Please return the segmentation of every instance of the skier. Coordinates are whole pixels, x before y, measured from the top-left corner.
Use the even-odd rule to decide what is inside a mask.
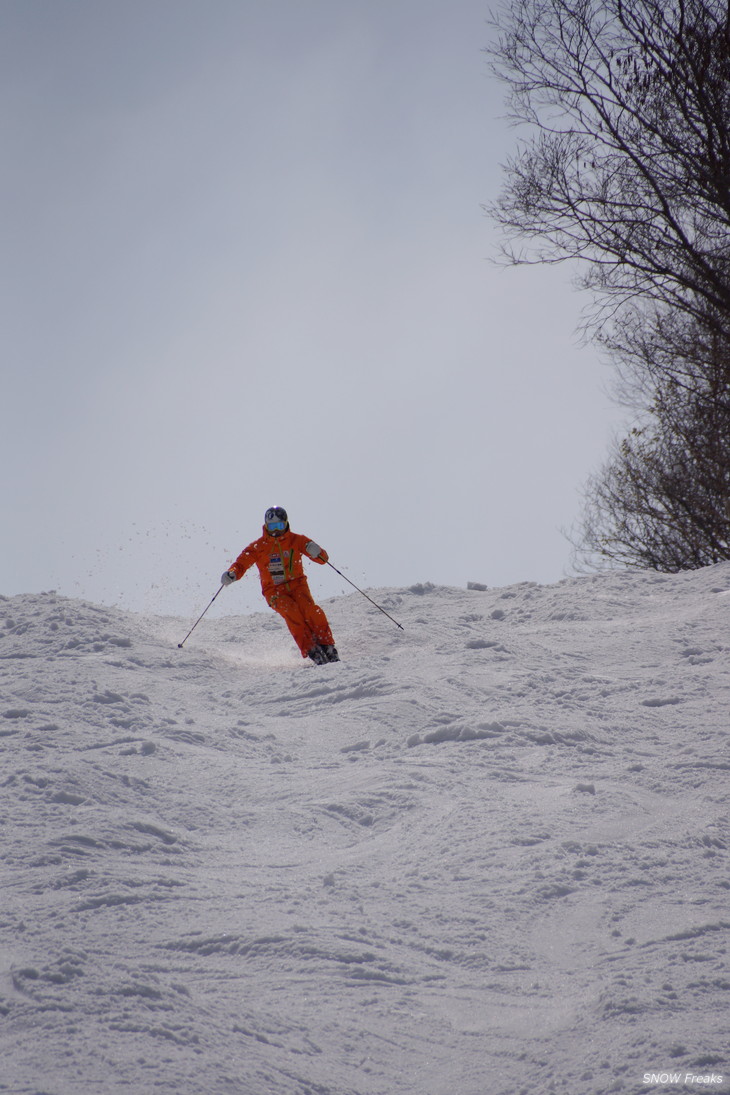
[[[221,577],[221,585],[228,585],[241,578],[252,565],[258,565],[263,595],[270,607],[283,617],[304,658],[309,657],[316,665],[340,660],[325,612],[313,601],[303,567],[302,554],[321,564],[327,563],[328,555],[321,547],[305,536],[291,531],[286,511],[280,507],[272,507],[266,510],[262,536],[244,548],[233,564]]]

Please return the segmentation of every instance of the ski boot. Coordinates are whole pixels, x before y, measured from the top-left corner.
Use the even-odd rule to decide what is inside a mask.
[[[335,662],[340,660],[335,646],[321,644],[314,647],[309,651],[308,656],[315,664],[321,665],[330,662]]]

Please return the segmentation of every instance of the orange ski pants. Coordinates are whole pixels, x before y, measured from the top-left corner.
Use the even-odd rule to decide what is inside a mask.
[[[285,621],[303,657],[307,657],[311,649],[317,645],[334,645],[334,640],[325,612],[314,602],[306,582],[301,580],[295,584],[288,582],[286,587],[276,589],[267,596],[268,603]]]

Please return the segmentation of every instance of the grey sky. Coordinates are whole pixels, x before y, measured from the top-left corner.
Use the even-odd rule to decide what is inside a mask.
[[[582,303],[563,269],[502,271],[492,266],[497,232],[480,207],[500,189],[500,165],[517,138],[503,118],[502,90],[485,69],[488,4],[474,0],[270,0],[0,0],[0,125],[2,132],[2,461],[4,524],[0,594],[48,589],[150,611],[195,614],[215,591],[221,570],[259,531],[266,506],[286,505],[294,527],[323,543],[337,567],[365,586],[559,580],[569,564],[570,549],[560,532],[578,516],[581,484],[603,459],[617,414],[601,391],[605,378],[594,350],[579,346],[574,332]],[[228,611],[264,607],[254,578],[226,593]],[[334,572],[317,570],[312,585],[320,595],[344,588]]]

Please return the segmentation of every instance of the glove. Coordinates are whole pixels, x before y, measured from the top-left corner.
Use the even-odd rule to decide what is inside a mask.
[[[319,557],[322,551],[319,545],[312,541],[311,541],[306,544],[305,549],[306,553],[313,559],[315,559]]]
[[[221,575],[221,584],[224,586],[230,585],[237,580],[235,573],[232,570],[228,570]]]

